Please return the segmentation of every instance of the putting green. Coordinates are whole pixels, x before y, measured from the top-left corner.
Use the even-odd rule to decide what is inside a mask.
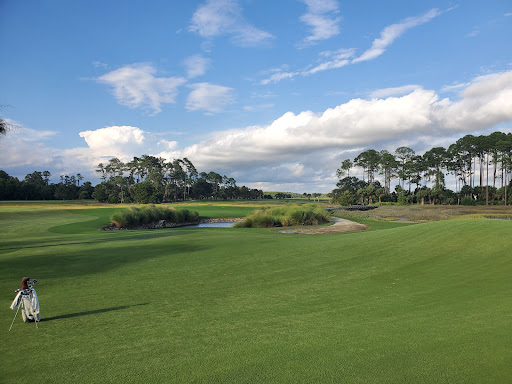
[[[0,382],[15,383],[25,379],[51,383],[160,382],[260,382],[427,383],[474,383],[507,382],[512,374],[512,282],[511,234],[512,222],[495,220],[456,220],[404,226],[393,222],[371,231],[326,235],[282,235],[266,229],[232,229],[220,228],[102,232],[97,229],[108,222],[112,208],[86,208],[82,210],[0,208],[0,291],[4,304],[0,317],[5,332],[0,345]],[[38,329],[17,319],[11,332],[7,332],[15,313],[7,309],[23,275],[36,278],[42,318]]]

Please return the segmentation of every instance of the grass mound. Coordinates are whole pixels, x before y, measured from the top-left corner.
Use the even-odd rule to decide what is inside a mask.
[[[156,223],[162,220],[164,220],[169,223],[179,224],[197,222],[199,217],[197,212],[186,209],[175,209],[171,207],[158,207],[154,205],[142,207],[131,207],[125,210],[113,214],[110,222],[118,228],[136,227],[147,224]]]
[[[317,225],[325,223],[330,221],[330,216],[324,209],[316,205],[311,204],[305,205],[298,205],[294,204],[290,205],[270,208],[266,208],[255,211],[241,222],[234,225],[238,228],[263,228],[288,226]]]

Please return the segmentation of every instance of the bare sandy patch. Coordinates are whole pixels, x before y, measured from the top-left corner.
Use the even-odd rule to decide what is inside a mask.
[[[308,227],[288,229],[280,229],[274,230],[274,232],[290,234],[326,234],[341,233],[359,231],[368,229],[369,227],[365,225],[341,218],[337,218],[333,217],[332,220],[334,223],[333,225],[320,227]]]

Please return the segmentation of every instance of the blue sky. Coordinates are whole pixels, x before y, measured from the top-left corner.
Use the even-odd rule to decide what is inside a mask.
[[[0,78],[1,116],[18,127],[0,139],[0,169],[20,178],[33,171],[49,170],[55,182],[61,174],[81,174],[94,183],[98,181],[94,168],[114,155],[125,161],[144,154],[173,158],[188,157],[200,171],[215,171],[235,178],[238,183],[267,191],[328,192],[336,185],[335,171],[343,159],[352,158],[365,148],[393,150],[407,144],[420,154],[433,146],[448,145],[465,134],[486,134],[497,130],[512,132],[512,4],[508,1],[366,1],[302,0],[112,1],[0,1],[0,41],[3,49]]]

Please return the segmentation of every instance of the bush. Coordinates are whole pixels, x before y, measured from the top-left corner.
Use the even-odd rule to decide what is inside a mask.
[[[110,194],[112,195],[109,195],[108,199],[108,203],[113,204],[117,204],[119,201],[118,197],[114,194]]]
[[[255,211],[241,222],[236,224],[235,227],[240,228],[245,228],[256,227],[260,228],[289,226],[312,225],[316,225],[330,221],[330,215],[322,208],[312,204],[306,205],[300,205],[294,204],[291,205],[273,208],[268,208]]]
[[[178,224],[198,221],[199,215],[197,212],[184,209],[177,210],[173,208],[159,207],[152,205],[139,208],[135,207],[131,207],[123,211],[114,213],[111,218],[111,223],[119,228],[124,227],[136,227],[145,224],[157,223],[161,220],[165,220],[166,222]]]
[[[461,199],[461,205],[473,206],[477,205],[476,201],[471,197],[468,197],[466,196]]]

